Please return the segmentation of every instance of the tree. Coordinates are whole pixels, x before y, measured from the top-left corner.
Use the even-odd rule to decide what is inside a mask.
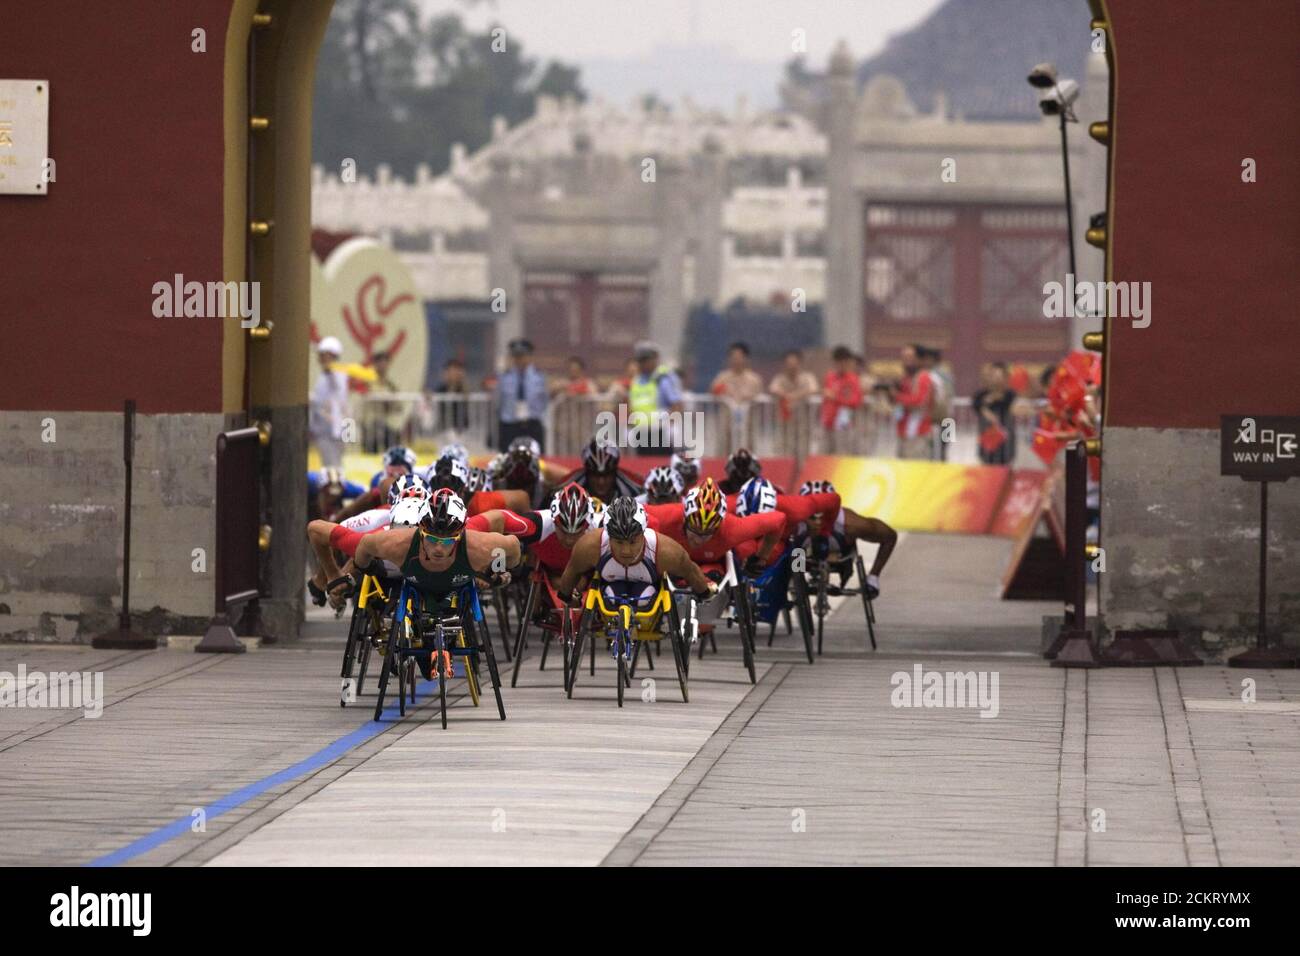
[[[472,151],[490,140],[492,117],[502,115],[511,125],[532,116],[538,94],[583,98],[578,67],[551,60],[544,65],[524,55],[522,44],[511,33],[493,47],[495,24],[480,34],[467,29],[458,14],[444,14],[421,24],[416,0],[338,0],[319,55],[313,130],[314,159],[334,170],[344,158],[355,159],[359,171],[370,172],[380,163],[388,163],[398,174],[410,176],[418,164],[427,163],[435,173],[447,169],[451,144],[461,142]]]

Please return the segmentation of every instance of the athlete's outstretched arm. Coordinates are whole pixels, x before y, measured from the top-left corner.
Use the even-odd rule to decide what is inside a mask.
[[[897,543],[897,532],[882,520],[862,516],[845,507],[845,532],[850,538],[859,539],[878,544],[879,548],[869,574],[878,576],[883,570]]]
[[[470,530],[499,533],[504,533],[505,523],[505,513],[499,509],[493,509],[470,517],[465,524]]]
[[[307,534],[323,579],[316,582],[320,586],[341,576],[340,571],[335,560],[333,550],[330,544],[330,535],[334,528],[339,526],[334,522],[318,519],[308,523]]]
[[[658,561],[660,570],[671,576],[685,578],[690,589],[697,595],[716,590],[716,585],[708,579],[682,546],[672,539],[660,535],[658,539]]]
[[[527,492],[516,489],[508,489],[500,491],[505,508],[513,511],[520,512],[528,510],[531,506],[530,498]]]
[[[489,574],[502,573],[519,564],[522,558],[522,549],[518,538],[509,535],[486,531],[466,531],[467,539],[468,555],[471,566],[480,573]],[[504,559],[504,567],[495,566],[499,555]]]

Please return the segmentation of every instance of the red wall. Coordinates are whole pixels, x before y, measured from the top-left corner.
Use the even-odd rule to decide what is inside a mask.
[[[1113,320],[1108,345],[1107,424],[1125,426],[1218,428],[1220,413],[1300,413],[1300,115],[1300,2],[1285,0],[1107,0],[1116,60],[1112,185],[1115,207],[1112,229],[1114,280],[1152,282],[1152,325],[1134,330],[1128,320]],[[1241,163],[1246,156],[1257,160],[1257,183],[1241,182]]]
[[[49,80],[51,86],[49,141],[57,178],[44,198],[0,195],[0,225],[6,241],[0,256],[0,320],[5,335],[0,360],[0,408],[15,410],[118,410],[125,398],[137,398],[141,412],[221,411],[222,319],[154,318],[152,285],[177,273],[201,282],[221,279],[223,194],[223,65],[229,0],[110,0],[44,0],[6,5],[0,32],[0,76]],[[191,52],[191,30],[206,29],[207,53]]]

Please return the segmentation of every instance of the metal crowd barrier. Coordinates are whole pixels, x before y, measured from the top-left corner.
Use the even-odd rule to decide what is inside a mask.
[[[747,447],[760,457],[791,456],[800,461],[811,455],[847,455],[892,458],[899,452],[894,409],[878,402],[850,409],[838,429],[822,428],[820,395],[788,408],[767,394],[743,406],[708,393],[684,393],[684,412],[701,416],[693,422],[702,456],[725,456],[738,447]],[[497,451],[499,424],[495,394],[488,392],[459,393],[400,393],[362,396],[355,402],[368,452],[376,452],[396,442],[426,450],[459,441],[475,455]],[[557,395],[549,402],[545,418],[547,454],[576,457],[591,439],[606,412],[619,422],[619,406],[627,401],[619,390],[593,395]],[[942,446],[936,435],[936,458],[964,464],[977,463],[981,423],[968,398],[955,398],[951,410],[953,441]],[[1038,466],[1031,449],[1038,408],[1033,405],[1015,415],[1015,458],[1010,464]]]

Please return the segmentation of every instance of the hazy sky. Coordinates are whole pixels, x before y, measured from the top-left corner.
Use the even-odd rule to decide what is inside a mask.
[[[667,51],[688,47],[714,47],[727,66],[718,73],[744,88],[771,85],[773,97],[780,66],[792,56],[792,30],[804,29],[810,65],[821,70],[838,39],[846,39],[856,60],[878,51],[889,36],[913,26],[940,5],[943,0],[490,0],[471,6],[457,0],[419,0],[427,13],[458,12],[472,25],[479,28],[493,20],[518,34],[528,54],[584,64],[584,79],[590,91],[618,98],[647,83],[647,67],[685,74],[696,72],[701,64],[697,57],[672,57]],[[669,94],[692,81],[690,75],[664,76],[658,92]],[[704,91],[695,86],[696,99],[730,101],[740,89]]]

